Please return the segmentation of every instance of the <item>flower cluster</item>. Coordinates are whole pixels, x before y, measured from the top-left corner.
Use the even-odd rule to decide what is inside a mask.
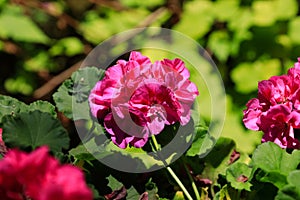
[[[121,148],[126,148],[129,144],[136,147],[143,147],[151,134],[158,134],[164,129],[165,125],[170,125],[178,122],[182,125],[188,124],[190,117],[190,109],[198,93],[196,85],[189,80],[190,75],[182,60],[178,59],[171,60],[166,59],[152,63],[149,59],[138,52],[131,52],[130,56],[128,61],[122,60],[117,61],[117,64],[107,69],[104,78],[95,85],[89,97],[89,101],[92,115],[97,118],[111,136],[112,141]]]
[[[300,127],[300,57],[294,67],[288,70],[288,74],[279,76],[273,76],[268,80],[264,80],[258,83],[258,97],[250,100],[247,104],[247,108],[244,112],[243,122],[248,129],[255,130],[260,130],[264,132],[262,142],[272,141],[283,148],[287,148],[300,149],[300,143],[297,137],[299,134],[298,130]]]
[[[0,194],[1,200],[22,200],[26,199],[41,200],[92,200],[92,193],[85,183],[83,173],[76,167],[69,165],[60,165],[58,161],[49,155],[48,154],[48,147],[41,147],[36,150],[28,154],[15,149],[14,150],[10,150],[0,162]]]

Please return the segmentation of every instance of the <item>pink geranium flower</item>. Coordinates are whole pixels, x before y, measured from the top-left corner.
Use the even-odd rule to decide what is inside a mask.
[[[69,165],[60,165],[58,161],[48,154],[48,147],[42,147],[28,154],[18,150],[10,150],[0,162],[0,195],[2,200],[22,200],[25,198],[39,200],[92,200],[92,193],[85,183],[84,176],[82,172],[76,167]]]
[[[3,131],[1,127],[0,130],[0,146],[5,144],[4,143],[4,142],[2,138],[2,131]]]
[[[295,66],[289,70],[287,75],[275,76],[271,77],[270,79],[259,82],[258,87],[258,97],[252,99],[246,104],[247,108],[244,112],[243,122],[248,129],[255,130],[260,130],[264,132],[262,142],[270,141],[274,142],[283,148],[300,148],[300,143],[295,137],[295,129],[299,129],[300,117],[300,104],[299,100],[300,94],[300,58],[298,58],[299,63],[295,63]]]
[[[197,87],[189,80],[190,74],[183,62],[180,59],[157,61],[152,64],[148,58],[137,52],[131,52],[130,56],[128,61],[120,60],[106,71],[105,77],[95,85],[90,94],[89,101],[92,115],[97,118],[111,136],[112,141],[121,148],[126,148],[129,144],[136,147],[143,147],[148,140],[148,136],[159,134],[164,129],[165,125],[170,125],[178,122],[182,125],[186,125],[190,119],[190,109],[198,93]]]

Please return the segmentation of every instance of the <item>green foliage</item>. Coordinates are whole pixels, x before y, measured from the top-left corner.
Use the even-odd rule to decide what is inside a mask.
[[[53,96],[54,100],[59,111],[64,113],[65,116],[71,119],[77,120],[80,119],[90,119],[90,114],[88,102],[88,97],[89,93],[96,83],[98,81],[102,78],[104,71],[95,67],[85,67],[73,73],[70,79],[68,79],[59,87],[57,91]]]
[[[5,115],[13,115],[17,113],[26,111],[28,108],[26,104],[16,99],[9,96],[0,95],[0,111],[1,109],[0,116],[0,123]]]
[[[265,80],[280,73],[280,61],[276,59],[272,59],[272,60],[261,61],[257,61],[253,63],[240,63],[232,72],[231,76],[236,85],[237,92],[238,91],[242,93],[248,93],[257,90],[257,85],[258,81]],[[253,75],[249,76],[250,72]]]
[[[50,55],[55,56],[62,55],[73,56],[78,54],[83,53],[84,47],[82,43],[78,38],[74,37],[67,37],[69,38],[64,38],[60,40],[54,45],[49,49],[49,51]]]
[[[226,177],[227,181],[231,184],[232,187],[238,190],[242,190],[244,189],[248,191],[251,191],[250,187],[252,186],[249,179],[251,175],[252,170],[249,166],[244,163],[242,163],[238,162],[233,164],[227,169],[226,173]]]
[[[1,95],[0,96],[0,124],[2,120],[2,119],[5,115],[9,115],[14,116],[19,113],[26,112],[35,111],[37,110],[43,112],[48,113],[54,117],[55,119],[56,117],[55,107],[51,104],[48,102],[39,100],[34,102],[29,105],[27,105],[24,103],[16,99],[9,96]]]
[[[22,13],[22,8],[18,6],[5,6],[2,10],[0,17],[0,27],[5,27],[0,30],[0,37],[5,39],[9,38],[18,41],[20,41],[38,43],[47,43],[49,42],[49,38],[34,24],[32,20]]]
[[[62,126],[58,120],[54,118],[49,113],[45,113],[38,110],[33,111],[28,112],[15,114],[14,116],[8,115],[4,116],[2,120],[3,126],[3,138],[6,143],[11,147],[18,147],[24,149],[34,149],[40,146],[44,145],[48,145],[50,149],[54,152],[60,152],[63,148],[67,149],[69,145],[69,138],[66,131]]]
[[[288,184],[285,186],[280,190],[279,190],[278,194],[275,199],[278,200],[293,200],[300,199],[300,181],[299,183],[300,177],[300,170],[296,170],[291,172],[290,172],[287,178],[287,180]]]
[[[43,101],[40,100],[36,101],[32,103],[28,106],[27,111],[28,112],[32,111],[32,112],[37,110],[45,113],[49,113],[51,115],[55,118],[56,118],[56,115],[55,106],[54,106],[48,102],[47,101]]]
[[[64,78],[64,71],[86,57],[87,53],[97,45],[117,33],[138,27],[151,26],[166,27],[189,36],[203,47],[213,59],[222,76],[227,92],[226,117],[220,140],[202,125],[196,125],[196,132],[193,138],[190,132],[180,139],[186,143],[192,141],[191,146],[185,153],[182,160],[186,162],[203,199],[207,198],[232,200],[237,199],[265,199],[292,200],[300,199],[299,172],[300,155],[299,150],[289,153],[271,142],[260,145],[262,133],[246,130],[242,122],[242,112],[247,101],[256,95],[258,82],[286,71],[299,56],[300,46],[300,31],[299,2],[292,0],[259,1],[255,0],[222,0],[210,1],[206,0],[174,1],[159,0],[149,1],[131,0],[109,1],[16,1],[0,0],[0,54],[1,60],[0,75],[0,93],[14,96],[26,102],[36,100],[35,90],[45,84],[55,76]],[[87,98],[95,83],[102,78],[104,71],[94,67],[87,67],[74,72],[71,78],[66,80],[57,89],[53,87],[46,90],[43,99],[51,101],[52,93],[56,107],[46,101],[35,101],[28,105],[12,97],[0,95],[0,126],[3,130],[3,138],[8,147],[17,147],[28,151],[42,145],[49,145],[53,152],[61,157],[63,162],[73,161],[74,166],[82,167],[89,176],[87,180],[95,195],[95,199],[105,199],[105,195],[124,186],[127,193],[127,199],[140,199],[143,192],[148,192],[149,199],[184,199],[185,197],[172,178],[160,171],[138,175],[130,174],[132,180],[123,180],[119,179],[121,173],[113,171],[105,166],[98,167],[95,161],[115,156],[119,162],[122,158],[131,159],[134,167],[150,169],[154,166],[165,166],[155,155],[148,156],[151,145],[145,149],[132,148],[120,149],[113,144],[99,125],[96,130],[90,130],[91,120]],[[201,114],[201,120],[210,123],[212,108],[212,100],[207,88],[207,84],[187,62],[191,75],[191,80],[198,85],[200,93],[196,105]],[[154,60],[184,56],[171,54],[174,47],[168,43],[172,40],[165,41],[166,50],[140,49],[143,53]],[[82,138],[83,144],[78,144],[77,132],[71,128],[74,120],[89,132]],[[178,161],[172,164],[191,192],[192,188],[182,168],[182,162]],[[136,45],[125,41],[119,48],[106,49],[108,55],[118,55],[130,45]],[[176,130],[170,129],[158,138],[162,145],[167,145]],[[234,149],[240,153],[240,157],[233,163],[229,163],[230,157]],[[202,187],[201,177],[209,179],[214,183]],[[175,153],[169,155],[166,162],[170,163],[176,157]],[[173,42],[180,46],[186,42],[175,38]],[[208,71],[206,79],[214,80],[213,73]],[[68,119],[57,117],[57,110],[63,113]],[[152,188],[148,188],[149,178],[156,182]],[[199,62],[199,66],[205,70],[205,63]],[[68,127],[71,142],[64,127]],[[199,116],[194,115],[195,121],[199,120]],[[137,40],[143,44],[149,41]]]
[[[5,88],[12,93],[17,94],[15,93],[20,93],[24,95],[28,95],[32,94],[33,90],[33,87],[30,80],[27,79],[30,77],[26,77],[25,75],[23,76],[19,76],[14,79],[15,78],[10,78],[6,80],[4,84],[5,84]]]
[[[191,146],[186,153],[187,156],[202,156],[213,147],[214,143],[214,142],[213,138],[209,135],[207,128],[208,127],[201,127],[203,126],[197,127],[196,125],[196,132],[192,143]]]
[[[291,171],[296,170],[300,162],[300,151],[295,150],[292,154],[289,154],[282,149],[278,145],[268,142],[261,145],[254,151],[252,159],[253,160],[253,164],[256,168],[260,168],[264,172],[260,172],[257,176],[258,179],[263,182],[268,182],[272,183],[278,187],[278,188],[282,188],[286,183],[286,178]]]
[[[213,181],[213,184],[216,184],[219,177],[219,175],[225,175],[229,162],[230,156],[235,146],[235,144],[233,140],[227,138],[223,138],[221,137],[217,142],[212,150],[204,159],[206,163],[206,166],[203,172],[203,175]]]

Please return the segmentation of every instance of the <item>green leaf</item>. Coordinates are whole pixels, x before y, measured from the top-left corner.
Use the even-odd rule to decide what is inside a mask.
[[[124,184],[120,182],[115,178],[111,175],[110,174],[107,178],[109,182],[108,185],[113,191],[115,190],[119,190],[123,185]],[[127,189],[126,187],[126,191],[127,191],[126,199],[139,199],[140,194],[137,191],[132,185],[131,187]]]
[[[50,103],[46,101],[45,101],[38,100],[34,102],[29,105],[27,110],[29,111],[33,111],[38,110],[42,112],[43,112],[51,114],[55,119],[57,116],[55,110],[55,106],[54,106]]]
[[[213,183],[216,183],[219,175],[225,175],[227,167],[228,167],[230,156],[232,152],[235,147],[235,144],[233,140],[226,138],[220,137],[211,152],[205,157],[204,156],[204,161],[207,163],[203,172],[203,176],[213,181]]]
[[[196,133],[191,146],[186,153],[187,156],[194,156],[199,155],[197,156],[202,156],[208,152],[213,146],[215,142],[214,143],[214,139],[210,136],[206,127],[196,127]]]
[[[58,89],[58,90],[53,96],[54,100],[59,111],[64,113],[65,116],[69,118],[74,120],[83,119],[90,119],[90,109],[88,103],[88,97],[91,90],[95,85],[102,77],[104,73],[104,70],[98,69],[95,67],[86,67],[81,69],[80,69],[72,74],[71,78],[66,80]]]
[[[70,150],[69,153],[71,155],[76,159],[79,160],[87,160],[85,161],[91,160],[95,160],[95,157],[90,153],[92,152],[88,151],[84,145],[78,145],[77,147]],[[90,143],[94,141],[95,140],[91,140],[87,143]],[[93,144],[96,146],[96,143]],[[87,145],[89,144],[84,144]]]
[[[231,47],[232,42],[230,40],[228,33],[224,31],[214,31],[210,36],[208,42],[208,46],[212,52],[212,53],[216,55],[217,58],[221,61],[226,61],[231,52],[232,45]]]
[[[139,199],[140,195],[137,191],[132,185],[131,187],[127,189],[127,194],[126,199]]]
[[[300,198],[300,170],[296,170],[291,172],[287,178],[288,185],[284,186],[283,188],[279,190],[277,196],[274,198],[277,200],[299,200]]]
[[[296,44],[300,44],[300,33],[299,35],[300,29],[300,17],[297,17],[293,19],[289,22],[288,27],[288,35],[292,41],[292,42]]]
[[[63,148],[67,149],[69,145],[69,139],[66,130],[62,126],[59,121],[52,116],[48,113],[44,113],[40,111],[36,110],[31,112],[25,113],[19,113],[14,116],[6,115],[3,119],[3,138],[5,142],[11,147],[18,147],[24,149],[34,149],[42,145],[48,145],[50,149],[54,152],[60,152]]]
[[[209,1],[189,1],[184,4],[184,8],[185,12],[183,12],[180,20],[179,23],[174,26],[174,30],[178,31],[191,37],[194,39],[196,39],[200,38],[206,34],[210,29],[214,22],[214,16],[210,14],[213,12],[213,3]],[[190,28],[192,27],[198,27],[196,28]]]
[[[223,186],[219,192],[215,195],[214,200],[231,200],[231,198],[228,191],[228,186],[226,185],[224,186]]]
[[[12,38],[13,40],[20,41],[36,43],[46,43],[50,40],[49,39],[30,18],[23,14],[22,11],[21,7],[15,6],[6,6],[6,7],[0,15],[0,27],[6,27],[0,29],[0,37],[5,38]]]
[[[284,20],[288,20],[292,18],[297,15],[298,9],[298,5],[296,0],[276,0],[274,13],[277,15],[277,19]]]
[[[214,14],[218,20],[223,21],[229,21],[234,17],[236,12],[238,12],[239,8],[239,0],[231,0],[229,1],[216,1],[214,4],[213,8]]]
[[[146,191],[148,194],[148,199],[157,200],[158,198],[158,188],[156,184],[157,183],[152,182],[152,181],[151,177],[150,179],[145,185]]]
[[[8,115],[14,115],[21,112],[26,112],[38,110],[42,112],[45,112],[51,114],[55,119],[56,117],[55,107],[50,103],[46,101],[43,101],[39,100],[34,102],[29,105],[27,105],[24,103],[16,99],[9,96],[1,95],[0,96],[0,123],[1,121],[3,116]]]
[[[23,74],[21,75],[19,75],[15,78],[10,78],[6,79],[4,85],[6,90],[10,92],[15,94],[18,93],[25,95],[30,95],[33,91],[33,89],[34,81],[30,79],[31,77],[31,76]]]
[[[240,63],[237,67],[232,70],[231,77],[234,82],[235,82],[237,91],[243,93],[249,93],[253,91],[257,90],[257,85],[258,81],[264,80],[269,78],[272,76],[277,75],[280,73],[281,67],[280,61],[277,59],[271,59],[269,60],[260,60],[253,62],[255,63],[251,62]],[[251,76],[248,75],[251,74]]]
[[[110,174],[108,178],[107,178],[109,182],[108,185],[112,190],[116,190],[121,188],[121,187],[124,185],[115,178],[111,175]]]
[[[285,150],[280,148],[277,144],[271,142],[267,142],[262,144],[258,146],[256,150],[254,151],[252,159],[255,166],[260,168],[268,172],[275,171],[280,172],[285,175],[287,175],[292,171],[296,169],[300,162],[300,152],[299,150],[295,150],[292,154],[288,154]]]
[[[1,95],[0,96],[0,124],[2,120],[2,118],[6,115],[13,115],[17,113],[27,111],[28,109],[27,105],[25,103],[21,102],[18,100],[9,96]]]
[[[274,11],[276,2],[274,1],[254,1],[252,5],[253,13],[253,18],[255,25],[262,26],[269,26],[274,24],[277,18],[276,12]]]
[[[250,188],[252,185],[249,178],[250,178],[252,170],[249,166],[244,163],[243,163],[238,162],[231,165],[230,166],[227,170],[226,173],[226,178],[229,183],[230,181],[231,186],[236,189],[241,190],[246,189],[244,190],[251,191]]]
[[[267,142],[257,147],[253,154],[252,158],[254,167],[262,169],[266,174],[260,177],[261,181],[267,182],[271,182],[279,188],[286,184],[286,180],[285,177],[292,171],[296,169],[300,162],[300,151],[296,150],[291,154],[289,154],[282,149],[276,144],[271,142]]]
[[[258,181],[262,182],[266,182],[271,183],[277,187],[277,188],[281,188],[287,184],[286,176],[278,172],[266,172],[262,170],[258,169],[256,175],[255,173],[255,177]]]
[[[71,57],[72,56],[82,53],[84,49],[84,45],[83,44],[78,38],[74,37],[67,37],[69,38],[64,38],[60,40],[54,45],[49,49],[49,53],[53,56],[61,55],[64,54]]]
[[[25,69],[28,71],[36,72],[45,71],[49,71],[51,72],[57,70],[58,68],[57,64],[54,62],[53,58],[51,58],[48,51],[40,51],[35,55],[33,56],[29,59],[25,61],[24,65],[24,69]]]

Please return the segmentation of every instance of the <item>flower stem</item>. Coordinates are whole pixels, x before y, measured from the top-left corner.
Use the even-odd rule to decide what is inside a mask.
[[[185,163],[184,161],[183,163],[184,167],[188,175],[190,181],[192,185],[192,187],[193,189],[197,200],[198,200],[202,199],[200,197],[200,195],[195,182],[194,181],[193,177],[191,176],[190,172]]]
[[[173,178],[177,183],[182,190],[183,192],[189,200],[193,200],[193,199],[181,181],[172,169],[171,167],[167,166],[166,167],[167,170]],[[154,134],[153,136],[152,134],[151,138],[152,140],[156,151],[159,151],[160,149],[159,145]]]

